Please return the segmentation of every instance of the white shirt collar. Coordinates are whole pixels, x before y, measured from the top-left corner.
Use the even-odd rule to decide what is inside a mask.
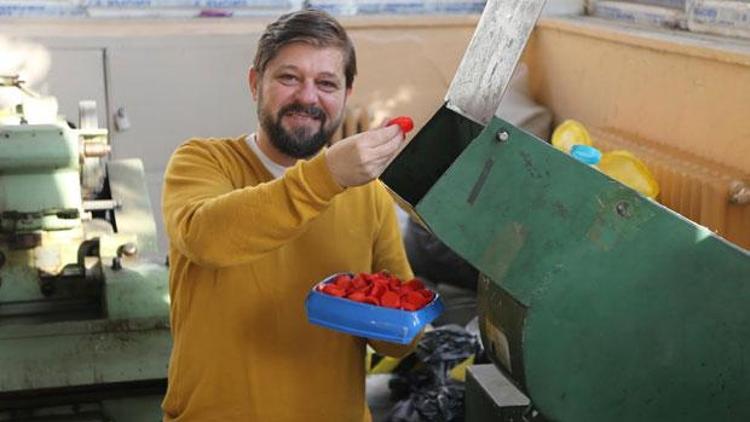
[[[246,142],[250,148],[256,155],[264,166],[275,179],[280,178],[288,168],[273,161],[262,151],[257,143],[257,137],[255,133],[254,133],[246,137]]]

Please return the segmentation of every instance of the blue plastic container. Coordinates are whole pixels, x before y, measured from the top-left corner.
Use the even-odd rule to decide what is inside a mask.
[[[438,294],[424,307],[416,311],[408,311],[383,307],[354,301],[329,295],[318,291],[321,285],[334,281],[339,274],[334,274],[314,286],[306,298],[305,305],[308,321],[314,324],[356,336],[402,344],[409,344],[426,324],[430,323],[443,312],[444,306]]]

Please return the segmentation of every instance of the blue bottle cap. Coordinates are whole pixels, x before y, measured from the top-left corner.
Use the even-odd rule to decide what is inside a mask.
[[[602,153],[596,148],[591,146],[585,145],[573,145],[570,151],[570,155],[582,162],[589,165],[594,165],[598,164],[601,159]]]

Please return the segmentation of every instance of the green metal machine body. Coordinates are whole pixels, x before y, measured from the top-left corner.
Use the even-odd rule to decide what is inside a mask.
[[[602,421],[750,421],[750,367],[747,363],[750,346],[750,254],[701,227],[496,117],[485,127],[443,107],[385,172],[382,179],[432,232],[481,272],[478,294],[480,329],[484,346],[492,360],[530,399],[538,419],[569,422]]]
[[[156,247],[155,224],[146,189],[142,164],[139,160],[107,161],[107,132],[91,122],[92,104],[83,104],[80,129],[74,129],[57,117],[38,122],[26,117],[34,113],[22,107],[0,115],[0,321],[0,421],[23,420],[129,420],[160,419],[160,400],[166,385],[166,371],[170,348],[167,268]]]

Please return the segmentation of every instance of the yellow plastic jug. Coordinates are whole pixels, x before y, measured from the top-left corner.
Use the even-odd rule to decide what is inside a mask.
[[[601,159],[598,164],[598,168],[604,173],[616,180],[648,197],[655,199],[659,193],[659,185],[650,171],[644,163],[630,152],[623,150],[614,150],[603,154]]]
[[[585,127],[579,122],[568,118],[553,131],[551,142],[554,147],[566,153],[569,153],[573,145],[583,145],[592,146],[593,143],[589,134]]]

